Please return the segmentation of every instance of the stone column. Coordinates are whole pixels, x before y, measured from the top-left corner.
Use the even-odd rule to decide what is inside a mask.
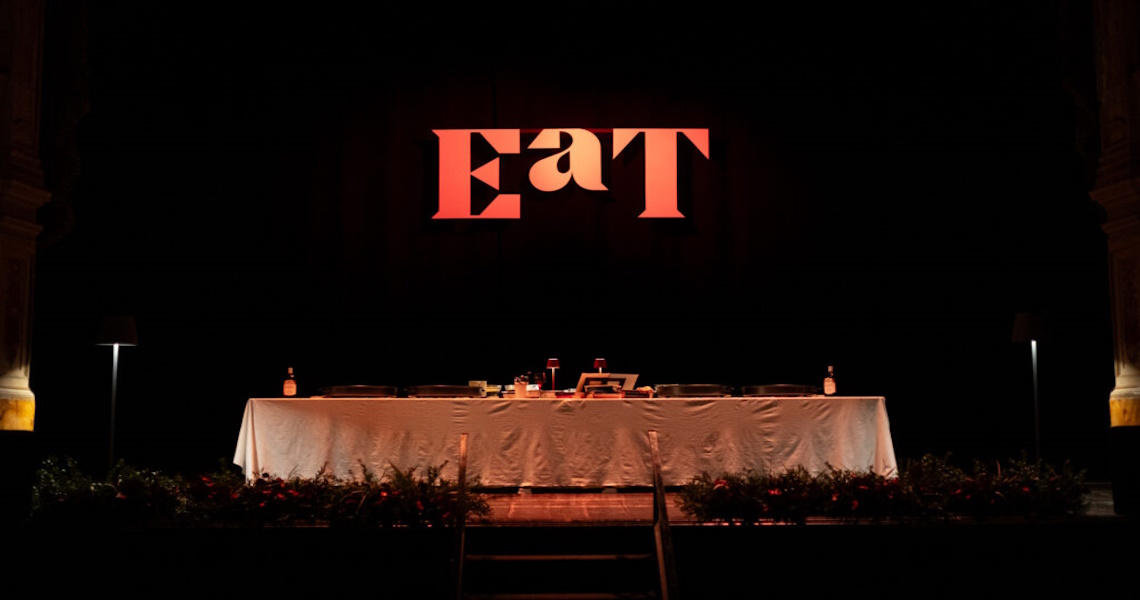
[[[1113,324],[1116,385],[1109,398],[1110,432],[1110,464],[1116,513],[1140,513],[1140,104],[1140,4],[1135,0],[1104,0],[1093,3],[1094,36],[1100,140],[1100,156],[1091,197],[1105,209],[1104,230],[1107,236]]]
[[[3,0],[0,4],[0,30],[7,34],[0,37],[0,431],[34,431],[35,397],[29,386],[30,362],[31,300],[36,238],[41,228],[36,223],[37,209],[51,198],[45,186],[40,157],[40,103],[43,24],[44,9],[42,0]]]
[[[32,299],[36,239],[41,229],[37,222],[37,209],[51,199],[44,180],[40,154],[40,115],[44,4],[42,0],[0,0],[0,518],[16,520],[25,516],[30,505],[32,475],[36,466],[33,437],[35,425],[35,396],[29,385]]]

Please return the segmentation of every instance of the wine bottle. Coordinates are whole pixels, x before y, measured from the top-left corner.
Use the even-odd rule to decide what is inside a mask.
[[[828,371],[823,381],[823,393],[828,396],[836,394],[836,383],[833,366],[828,366]]]
[[[286,397],[292,397],[297,395],[297,383],[295,377],[293,367],[288,367],[287,374],[283,384],[283,395]]]

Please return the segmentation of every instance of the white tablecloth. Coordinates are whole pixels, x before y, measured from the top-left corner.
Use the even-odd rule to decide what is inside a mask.
[[[830,468],[871,471],[891,477],[898,473],[884,397],[819,397],[788,397],[604,399],[398,398],[253,398],[247,402],[233,460],[248,476],[312,477],[322,470],[343,478],[359,478],[363,465],[378,476],[392,465],[402,470],[443,465],[442,477],[454,481],[458,475],[460,433],[468,433],[467,481],[495,487],[531,486],[544,487],[649,486],[652,482],[648,430],[657,430],[663,479],[667,486],[684,485],[704,471],[713,476],[742,470],[775,471],[801,465],[816,475]]]

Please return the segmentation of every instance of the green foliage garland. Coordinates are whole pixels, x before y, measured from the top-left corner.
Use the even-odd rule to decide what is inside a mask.
[[[1031,462],[1023,458],[1010,461],[1003,470],[1001,463],[988,464],[976,460],[968,470],[955,466],[948,455],[939,458],[928,454],[903,466],[898,477],[887,477],[868,472],[832,469],[815,476],[798,467],[775,473],[741,472],[723,474],[715,478],[704,472],[681,488],[678,494],[679,509],[697,521],[748,525],[768,522],[803,524],[810,518],[828,518],[849,521],[916,521],[943,520],[966,517],[980,519],[1011,517],[1037,519],[1072,517],[1082,514],[1087,508],[1088,486],[1083,472],[1066,463],[1059,469],[1039,461]]]
[[[324,471],[311,478],[260,475],[248,481],[240,470],[224,464],[218,471],[189,478],[142,470],[119,463],[104,482],[85,475],[72,459],[51,457],[42,463],[33,486],[30,522],[37,525],[74,527],[171,526],[291,526],[320,523],[331,527],[373,528],[378,527],[438,527],[455,525],[458,518],[485,517],[491,512],[487,501],[480,493],[465,491],[461,510],[459,485],[441,477],[442,465],[429,467],[421,474],[414,468],[399,469],[393,465],[379,477],[362,465],[360,477],[338,478]]]

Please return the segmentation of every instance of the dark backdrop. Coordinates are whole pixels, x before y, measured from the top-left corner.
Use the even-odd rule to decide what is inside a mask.
[[[1089,30],[1080,13],[1061,19],[1061,3],[956,3],[820,11],[764,8],[749,18],[712,5],[648,18],[598,6],[576,15],[548,10],[519,15],[343,8],[304,12],[267,5],[207,9],[131,3],[89,7],[90,110],[80,125],[82,169],[74,197],[75,227],[67,236],[40,249],[36,274],[32,379],[41,448],[101,465],[108,437],[111,351],[91,344],[99,317],[125,313],[137,317],[142,344],[121,354],[117,453],[133,463],[180,469],[210,468],[231,459],[246,398],[278,395],[285,368],[295,367],[303,396],[336,384],[461,384],[476,378],[499,384],[560,357],[559,386],[569,385],[601,355],[613,371],[640,373],[639,383],[814,384],[835,364],[841,394],[886,396],[899,459],[949,451],[964,458],[1008,458],[1033,449],[1033,403],[1029,348],[1009,341],[1015,312],[1045,310],[1055,315],[1055,338],[1039,355],[1043,457],[1101,469],[1113,375],[1104,241],[1077,137],[1078,104],[1063,66],[1074,56],[1063,35]],[[436,222],[436,128],[697,127],[710,130],[710,159],[681,144],[682,220],[641,220],[643,156],[638,145],[603,163],[610,192],[536,192],[518,177],[535,153],[504,159],[503,191],[523,194],[521,220]],[[1078,60],[1092,40],[1075,40]]]

